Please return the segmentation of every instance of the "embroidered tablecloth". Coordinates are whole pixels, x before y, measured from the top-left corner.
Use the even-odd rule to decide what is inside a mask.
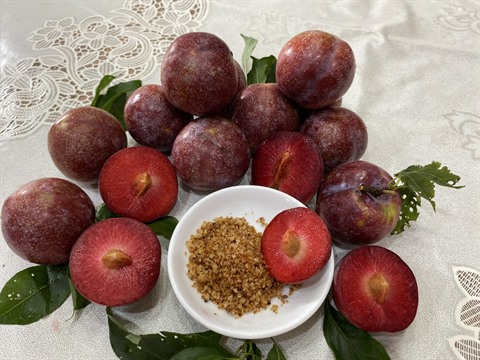
[[[216,34],[229,44],[236,59],[240,60],[244,44],[240,33],[258,39],[255,57],[277,55],[282,45],[292,36],[303,30],[318,29],[334,33],[348,42],[354,50],[358,67],[353,84],[343,99],[343,105],[359,114],[368,127],[369,145],[363,158],[393,173],[413,164],[427,164],[436,159],[462,177],[460,191],[436,187],[436,213],[425,203],[418,221],[404,233],[386,238],[379,244],[395,251],[408,263],[417,277],[420,301],[417,317],[409,329],[397,334],[373,334],[385,346],[392,359],[480,359],[480,118],[480,4],[477,0],[418,1],[414,0],[317,1],[165,0],[85,1],[49,0],[0,0],[0,202],[25,182],[46,176],[63,177],[50,160],[45,142],[49,127],[67,109],[90,103],[95,86],[104,74],[113,74],[120,80],[140,79],[145,83],[160,83],[159,69],[165,49],[176,36],[191,31],[208,31]],[[0,359],[116,359],[109,343],[104,307],[92,305],[75,314],[68,300],[59,310],[34,324],[26,326],[0,325]],[[140,302],[114,310],[132,332],[145,334],[162,331],[191,332],[205,330],[182,309],[171,290],[166,267],[167,242],[163,241],[161,277],[153,292]],[[289,359],[334,359],[322,333],[323,312],[322,308],[301,327],[274,338]],[[0,238],[0,288],[17,272],[31,265],[14,254]],[[172,215],[179,218],[202,195],[182,188]],[[97,190],[93,187],[85,189],[97,205],[102,201]],[[257,342],[261,348],[268,348],[272,341],[265,339]],[[335,248],[336,262],[345,252]],[[238,341],[230,339],[226,345],[235,348]],[[248,184],[248,175],[241,183]]]

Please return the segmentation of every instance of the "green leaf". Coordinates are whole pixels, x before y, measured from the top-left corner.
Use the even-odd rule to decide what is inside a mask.
[[[110,218],[118,217],[104,204],[101,204],[96,211],[96,222],[97,222]]]
[[[407,187],[399,187],[398,190],[400,194],[402,200],[401,207],[400,216],[395,227],[391,233],[393,235],[398,234],[404,231],[406,227],[410,227],[412,221],[416,221],[419,215],[418,208],[421,204],[421,199],[414,191]]]
[[[337,360],[391,360],[382,344],[372,337],[369,333],[357,328],[352,325],[327,301],[325,304],[325,313],[323,327],[324,336],[328,345],[333,352]]]
[[[68,281],[66,273],[67,269],[67,265],[51,266],[39,265],[24,269],[13,276],[5,285],[0,293],[0,324],[12,324],[23,325],[35,322],[54,311],[62,305],[70,293]]]
[[[262,358],[262,354],[261,349],[257,347],[257,346],[253,341],[249,340],[245,340],[243,344],[238,348],[236,353],[239,358],[247,360],[261,360]]]
[[[217,349],[212,347],[202,346],[197,346],[193,347],[190,347],[183,350],[174,355],[170,360],[227,360],[232,358],[224,357],[226,356],[222,352]]]
[[[280,348],[274,340],[272,338],[273,342],[273,345],[270,351],[268,352],[266,360],[286,360],[286,358]]]
[[[223,354],[224,358],[230,358],[234,356],[218,343],[222,336],[221,335],[211,331],[187,334],[182,334],[170,332],[162,332],[154,334],[138,335],[130,333],[114,316],[110,308],[107,309],[108,322],[111,346],[116,355],[124,360],[136,360],[140,359],[145,360],[153,359],[160,360],[168,360],[178,353],[186,349],[201,346],[215,349],[219,353]]]
[[[413,165],[395,174],[395,175],[402,183],[413,191],[419,196],[429,201],[435,211],[435,202],[433,201],[435,186],[435,184],[446,187],[455,188],[461,188],[464,186],[456,186],[460,178],[459,176],[454,174],[445,166],[440,169],[441,163],[433,161],[431,164],[423,166],[417,165]]]
[[[115,78],[114,76],[110,75],[105,75],[100,81],[96,89],[94,98],[92,101],[91,106],[97,107],[97,104],[102,92],[106,89]]]
[[[74,310],[78,310],[82,309],[87,306],[90,302],[90,301],[86,299],[83,295],[79,293],[71,279],[70,272],[68,268],[67,276],[68,282],[73,304],[73,308]]]
[[[140,80],[134,80],[127,82],[122,82],[110,87],[109,86],[115,77],[106,74],[101,80],[95,91],[95,96],[91,104],[91,105],[107,111],[116,117],[122,125],[122,126],[126,131],[126,127],[124,119],[124,107],[129,95],[135,90],[141,86],[142,84]],[[105,89],[107,89],[106,93],[104,94]]]
[[[255,38],[249,37],[241,34],[245,44],[244,49],[242,55],[242,67],[244,71],[245,74],[248,74],[250,70],[249,63],[250,63],[251,55],[256,46],[258,42]]]
[[[275,77],[276,65],[277,59],[272,55],[259,59],[252,57],[252,66],[251,70],[247,73],[247,84],[262,83],[273,83],[276,81]]]
[[[172,216],[166,216],[146,224],[156,233],[154,234],[162,236],[170,240],[174,230],[178,223],[178,219]]]
[[[458,189],[465,187],[456,185],[460,181],[460,177],[452,172],[445,166],[441,167],[439,162],[434,161],[426,166],[413,165],[395,174],[395,178],[390,189],[398,189],[402,197],[402,204],[400,217],[392,233],[393,234],[401,233],[407,227],[411,226],[410,222],[414,221],[419,217],[418,207],[421,206],[421,198],[426,199],[435,211],[436,205],[433,199],[435,194],[435,185]]]

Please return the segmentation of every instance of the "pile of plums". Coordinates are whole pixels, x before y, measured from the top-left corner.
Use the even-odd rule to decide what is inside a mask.
[[[58,179],[38,180],[19,189],[5,201],[2,211],[2,229],[6,241],[17,253],[30,261],[49,264],[69,261],[73,281],[83,295],[93,301],[113,306],[134,301],[149,292],[158,277],[161,250],[148,251],[144,244],[152,242],[152,232],[143,224],[168,214],[176,202],[178,191],[177,177],[190,189],[212,191],[238,184],[251,168],[251,184],[271,187],[287,193],[306,204],[315,199],[315,211],[326,225],[335,243],[356,247],[338,264],[333,286],[333,297],[338,309],[355,325],[368,331],[399,331],[409,325],[415,316],[418,300],[415,277],[403,260],[386,249],[370,245],[389,235],[400,217],[401,197],[397,191],[387,191],[392,178],[386,171],[371,163],[360,160],[366,149],[368,140],[366,124],[355,112],[341,106],[342,98],[353,83],[356,67],[353,50],[347,42],[327,32],[310,30],[296,35],[286,42],[277,55],[276,82],[247,84],[245,74],[226,43],[214,34],[199,32],[188,33],[176,38],[166,51],[161,68],[160,83],[143,85],[129,96],[124,109],[126,129],[139,146],[127,147],[127,136],[115,117],[100,108],[86,107],[70,110],[51,127],[48,137],[48,149],[54,163],[65,176],[81,184],[97,182],[102,201],[119,217],[94,223],[94,207],[79,186]],[[128,274],[137,274],[144,280],[135,287],[118,287],[119,283],[136,282],[136,277],[115,278],[123,270]]]

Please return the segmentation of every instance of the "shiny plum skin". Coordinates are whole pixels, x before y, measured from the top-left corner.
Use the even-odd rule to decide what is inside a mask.
[[[127,146],[127,137],[120,123],[113,115],[99,108],[86,106],[68,110],[50,129],[48,135],[48,147],[49,153],[55,165],[64,175],[73,180],[83,182],[96,182],[103,164],[111,155]]]
[[[238,79],[236,63],[227,44],[217,36],[204,32],[193,32],[178,36],[169,46],[163,59],[161,70],[161,82],[167,98],[172,105],[185,112],[200,116],[217,113],[224,109],[234,99],[238,86]]]
[[[210,191],[238,184],[248,170],[250,163],[250,154],[247,139],[239,127],[229,120],[215,116],[197,118],[185,126],[176,138],[172,148],[172,161],[181,180],[192,189]]]
[[[342,163],[360,159],[366,151],[368,140],[368,135],[366,126],[362,119],[355,113],[348,109],[341,107],[328,107],[323,109],[317,110],[310,114],[302,125],[300,131],[313,139],[319,148],[321,152],[326,173]]]
[[[297,131],[300,127],[300,120],[296,105],[281,92],[276,84],[272,83],[257,83],[248,86],[238,93],[232,105],[232,119],[243,131],[249,143],[252,154],[256,151],[262,142],[269,136],[275,132],[280,131]]]
[[[281,91],[300,105],[308,109],[318,109],[326,106],[334,102],[345,94],[353,82],[356,66],[354,54],[348,43],[334,35],[326,32],[315,30],[309,30],[298,34],[291,38],[281,49],[278,58],[276,69],[276,80]]]
[[[392,190],[382,193],[387,187],[392,178],[386,171],[375,165],[365,161],[357,160],[337,166],[323,179],[317,192],[316,211],[324,220],[331,233],[332,237],[337,243],[350,247],[376,243],[392,232],[400,216],[401,204],[401,197],[398,190]],[[369,189],[361,190],[362,185]]]
[[[148,84],[139,88],[132,93],[125,104],[124,112],[124,116],[127,129],[133,139],[142,145],[153,147],[163,152],[171,151],[171,147],[176,136],[179,132],[189,121],[193,120],[193,116],[178,109],[169,103],[161,85],[153,84]]]
[[[69,181],[58,178],[41,178],[25,184],[12,193],[3,203],[1,215],[2,224],[1,228],[5,241],[14,252],[21,257],[33,263],[48,265],[62,264],[68,261],[71,248],[81,233],[95,222],[95,210],[93,202],[81,188]]]

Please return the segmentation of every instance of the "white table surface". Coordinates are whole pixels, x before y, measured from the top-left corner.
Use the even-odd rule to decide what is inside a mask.
[[[259,39],[254,56],[277,55],[281,47],[290,37],[303,30],[318,29],[336,34],[351,44],[356,57],[357,71],[353,84],[343,99],[343,105],[360,115],[368,127],[369,145],[363,158],[394,173],[412,164],[427,164],[436,159],[462,177],[462,191],[436,187],[436,213],[425,202],[418,221],[401,235],[386,238],[379,244],[396,252],[408,263],[417,277],[420,301],[416,320],[407,330],[396,334],[373,334],[384,344],[392,359],[480,359],[480,100],[480,4],[477,0],[417,1],[301,1],[248,1],[232,0],[174,1],[132,0],[128,1],[0,0],[1,69],[0,76],[0,203],[20,185],[37,178],[49,176],[63,177],[53,164],[48,154],[46,140],[49,127],[62,111],[91,101],[92,84],[96,84],[102,74],[115,72],[126,79],[139,79],[145,83],[158,83],[161,55],[172,38],[187,31],[208,31],[216,34],[229,44],[236,59],[240,60],[243,44],[240,33]],[[26,326],[0,325],[0,359],[116,359],[109,343],[105,308],[91,304],[72,318],[72,304],[68,299],[60,309],[36,323]],[[131,331],[143,334],[162,331],[189,332],[205,330],[181,308],[170,288],[166,266],[167,242],[163,242],[161,277],[154,291],[139,303],[115,309],[115,314],[124,320]],[[322,335],[323,309],[300,327],[275,339],[289,359],[334,359]],[[0,288],[17,272],[31,265],[14,254],[0,238]],[[201,196],[183,188],[172,214],[178,218]],[[86,189],[97,205],[102,200],[94,187]],[[257,341],[261,348],[268,350],[271,340]],[[142,44],[138,56],[126,53]],[[336,261],[343,257],[344,251],[335,249]],[[465,318],[465,306],[471,307],[470,316]],[[227,346],[237,347],[237,341],[229,340]]]

